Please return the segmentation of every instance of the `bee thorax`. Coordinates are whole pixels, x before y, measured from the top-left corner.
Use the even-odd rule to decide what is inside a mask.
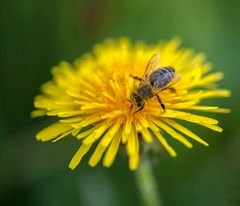
[[[144,99],[149,98],[152,96],[152,90],[150,85],[141,85],[143,86],[139,86],[136,90],[139,96]]]

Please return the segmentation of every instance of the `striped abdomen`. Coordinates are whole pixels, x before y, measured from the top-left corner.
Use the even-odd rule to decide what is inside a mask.
[[[158,69],[154,71],[149,75],[149,79],[151,84],[154,88],[162,88],[168,85],[172,79],[175,73],[175,71],[173,67],[167,66],[168,67],[163,67]]]

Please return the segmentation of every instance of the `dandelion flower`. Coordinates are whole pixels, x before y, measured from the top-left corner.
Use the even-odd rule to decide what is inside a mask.
[[[89,165],[95,167],[103,157],[103,165],[107,167],[111,166],[118,152],[120,145],[124,145],[129,159],[129,169],[134,170],[138,168],[140,148],[143,144],[153,144],[153,138],[157,139],[160,143],[172,157],[176,157],[177,153],[168,143],[168,136],[163,137],[162,130],[188,148],[194,147],[190,140],[194,140],[205,146],[209,146],[207,142],[180,123],[184,121],[194,123],[218,132],[222,132],[217,120],[206,116],[194,114],[194,111],[228,113],[228,109],[220,108],[216,106],[208,106],[200,104],[204,99],[230,96],[230,91],[223,89],[217,89],[216,82],[224,77],[221,72],[210,72],[211,64],[206,62],[204,54],[195,52],[191,49],[185,48],[180,48],[180,40],[176,38],[150,46],[140,42],[133,44],[128,38],[122,38],[115,40],[108,40],[95,46],[92,52],[84,55],[72,65],[64,61],[52,69],[53,79],[42,86],[40,95],[35,98],[34,104],[36,109],[32,113],[32,117],[45,116],[57,116],[57,122],[40,131],[36,136],[37,140],[55,142],[71,134],[80,141],[80,147],[70,162],[69,166],[72,170],[78,165],[86,153],[94,146],[94,151],[88,161]],[[129,102],[131,92],[138,86],[139,82],[132,78],[130,74],[141,77],[150,58],[157,51],[161,56],[161,66],[173,66],[177,72],[181,74],[181,79],[172,88],[159,92],[166,109],[164,112],[156,98],[152,98],[147,101],[143,110],[136,113],[130,112],[131,102]]]

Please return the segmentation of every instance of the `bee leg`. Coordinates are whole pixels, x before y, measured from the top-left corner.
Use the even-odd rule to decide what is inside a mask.
[[[165,113],[166,108],[165,107],[165,106],[162,101],[159,95],[157,93],[156,95],[157,99],[161,106]]]
[[[134,112],[134,114],[138,112],[139,112],[144,108],[145,104],[143,104],[138,110]]]
[[[140,81],[144,80],[141,78],[130,74],[131,77],[136,80]]]

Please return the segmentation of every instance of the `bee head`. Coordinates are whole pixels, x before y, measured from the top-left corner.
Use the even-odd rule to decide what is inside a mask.
[[[134,93],[133,92],[130,96],[131,101],[133,105],[139,108],[143,107],[144,105],[144,103],[142,99],[138,94]]]

